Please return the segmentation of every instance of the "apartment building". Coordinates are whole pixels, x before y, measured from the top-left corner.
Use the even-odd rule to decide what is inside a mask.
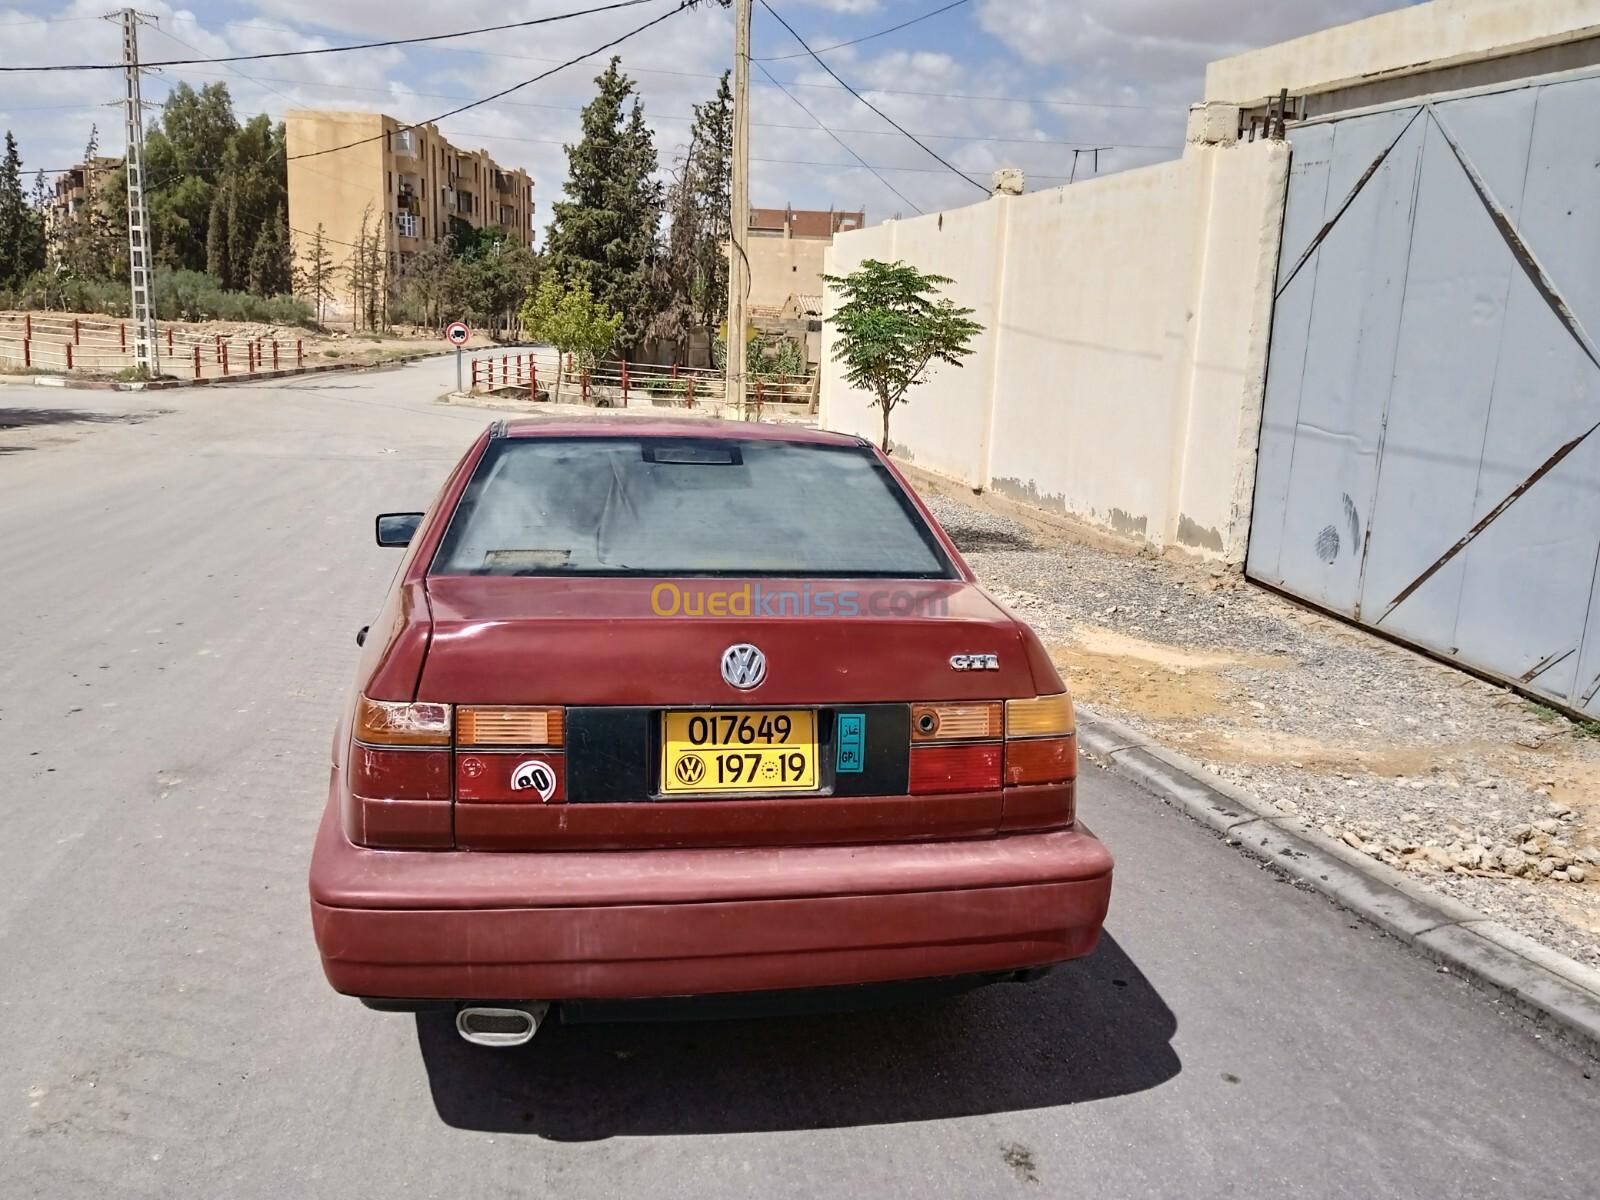
[[[303,260],[312,234],[320,223],[334,261],[341,266],[357,240],[364,212],[385,231],[392,267],[400,268],[412,254],[450,234],[453,218],[476,230],[499,230],[525,248],[533,245],[535,210],[533,183],[525,170],[510,170],[495,162],[485,150],[464,150],[447,141],[432,124],[411,127],[380,113],[297,110],[285,114],[289,219],[297,256]]]
[[[92,206],[103,216],[110,216],[111,206],[108,190],[115,180],[115,173],[124,165],[121,157],[97,156],[57,175],[44,216],[47,228],[53,232],[63,230]]]

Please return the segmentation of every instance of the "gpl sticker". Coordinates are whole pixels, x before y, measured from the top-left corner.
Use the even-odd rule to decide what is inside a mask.
[[[864,772],[865,724],[866,718],[864,713],[841,713],[837,715],[836,737],[837,747],[836,774],[859,773]]]
[[[549,801],[556,790],[557,778],[554,769],[543,759],[531,759],[520,763],[514,768],[511,778],[511,787],[513,791],[535,790],[542,801]]]

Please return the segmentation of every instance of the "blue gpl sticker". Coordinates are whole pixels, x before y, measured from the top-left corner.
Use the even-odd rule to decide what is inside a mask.
[[[865,731],[865,713],[841,713],[837,715],[836,734],[837,750],[836,773],[861,773],[864,769]]]

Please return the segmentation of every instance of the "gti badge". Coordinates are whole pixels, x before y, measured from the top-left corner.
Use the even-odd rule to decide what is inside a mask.
[[[732,686],[744,690],[753,689],[763,682],[766,672],[766,661],[762,652],[752,644],[743,643],[730,646],[723,653],[721,660],[721,673],[724,680]]]
[[[542,801],[546,802],[550,800],[556,790],[557,782],[555,773],[550,764],[541,759],[531,759],[520,763],[514,768],[511,778],[512,791],[535,790]]]
[[[990,654],[958,654],[950,658],[950,666],[957,671],[990,670],[999,670],[998,655]]]

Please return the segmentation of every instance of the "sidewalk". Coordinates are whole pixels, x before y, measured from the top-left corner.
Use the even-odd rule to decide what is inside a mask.
[[[1309,824],[1311,833],[1384,862],[1432,889],[1586,965],[1600,968],[1600,728],[1582,726],[1507,691],[1282,599],[1220,569],[1083,544],[1008,505],[919,480],[918,486],[987,588],[1033,625],[1081,702],[1193,760],[1220,779]]]

